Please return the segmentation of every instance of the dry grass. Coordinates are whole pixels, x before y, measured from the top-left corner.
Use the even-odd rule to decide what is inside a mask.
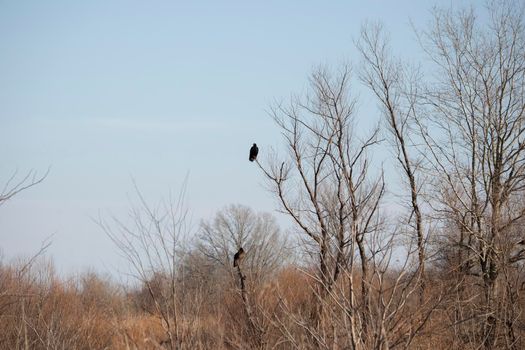
[[[159,314],[143,310],[144,301],[136,298],[148,298],[135,290],[127,290],[93,273],[88,273],[79,277],[65,280],[57,277],[51,264],[40,261],[25,271],[21,271],[21,264],[0,265],[0,349],[171,349],[165,325]],[[323,348],[322,344],[313,345],[312,336],[307,329],[316,301],[313,295],[314,285],[312,280],[296,268],[288,267],[276,272],[272,278],[260,284],[253,283],[250,296],[257,324],[260,328],[262,341],[256,342],[253,330],[248,326],[247,317],[240,295],[234,284],[219,291],[202,289],[198,292],[185,293],[182,287],[177,293],[181,307],[177,310],[176,325],[177,348],[186,349],[286,349],[295,348],[302,349]],[[476,295],[473,284],[464,297],[472,302],[459,304],[457,295],[451,293],[434,312],[428,322],[409,348],[420,349],[452,348],[463,349],[475,348],[481,320],[472,319],[459,325],[454,325],[455,320],[474,311]],[[324,341],[332,344],[330,348],[344,348],[346,333],[336,299],[326,303],[325,312],[320,319],[320,327]],[[415,319],[418,315],[416,295],[399,317],[403,321]],[[427,291],[426,300],[434,299],[444,291],[433,288]],[[520,332],[524,332],[522,317],[517,328]],[[346,291],[341,281],[341,299]],[[434,284],[445,289],[447,284]],[[435,278],[444,278],[436,274]],[[401,343],[397,348],[404,348]]]

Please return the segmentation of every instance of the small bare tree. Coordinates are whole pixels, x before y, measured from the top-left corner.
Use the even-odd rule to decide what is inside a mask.
[[[183,315],[185,306],[181,301],[179,294],[179,264],[183,251],[183,242],[190,231],[189,212],[185,204],[185,194],[186,184],[185,182],[176,201],[171,199],[167,202],[155,207],[150,206],[146,201],[136,185],[135,189],[138,198],[139,206],[132,208],[127,222],[112,215],[109,219],[99,217],[97,223],[114,243],[120,252],[130,265],[132,275],[144,286],[153,304],[152,312],[160,317],[167,337],[162,342],[169,345],[172,349],[180,348],[184,341],[181,315]]]
[[[210,263],[220,267],[224,272],[231,274],[233,270],[233,255],[242,247],[246,255],[242,263],[243,269],[253,281],[262,282],[279,268],[283,266],[287,259],[286,250],[287,243],[281,233],[278,225],[274,217],[267,213],[256,213],[251,208],[240,205],[231,205],[217,212],[212,221],[202,221],[201,226],[201,231],[199,243],[199,250],[209,259]]]
[[[6,311],[13,305],[19,304],[22,316],[20,324],[20,329],[24,331],[24,346],[28,349],[27,324],[24,318],[26,301],[34,296],[27,290],[30,288],[18,288],[38,258],[42,256],[51,244],[50,237],[43,241],[39,250],[17,268],[14,272],[14,281],[12,276],[0,274],[0,321],[4,316],[11,317],[15,315],[5,315]],[[39,176],[35,170],[31,170],[24,175],[20,177],[18,171],[14,171],[0,191],[0,207],[8,201],[21,192],[43,182],[50,172],[49,168],[44,174]],[[3,265],[0,259],[0,268]]]
[[[264,319],[258,311],[257,297],[266,282],[278,272],[281,267],[288,261],[286,241],[282,235],[275,219],[272,215],[265,213],[257,213],[248,207],[237,205],[231,205],[218,212],[212,221],[202,221],[201,228],[199,250],[207,259],[210,264],[219,268],[220,272],[231,278],[227,281],[230,287],[233,282],[239,292],[243,310],[246,316],[246,322],[249,326],[249,337],[255,345],[260,348],[266,342],[265,337],[267,326]],[[242,258],[234,262],[233,256],[242,249]]]

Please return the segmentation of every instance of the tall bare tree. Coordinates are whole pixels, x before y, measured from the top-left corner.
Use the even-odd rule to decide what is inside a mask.
[[[522,222],[525,211],[523,199],[525,184],[525,37],[523,7],[512,1],[492,1],[487,5],[488,23],[484,23],[473,11],[435,10],[432,28],[420,35],[423,46],[434,65],[436,74],[424,90],[417,93],[420,111],[417,120],[425,146],[421,153],[426,157],[433,180],[435,210],[445,220],[450,220],[455,224],[457,234],[453,240],[457,248],[459,269],[466,275],[479,277],[482,284],[483,297],[482,305],[473,316],[484,319],[481,331],[473,338],[487,349],[498,347],[520,348],[516,332],[516,320],[507,310],[514,308],[503,278],[524,256],[518,243],[522,238],[515,235],[514,226]]]
[[[388,39],[380,24],[367,24],[362,27],[360,40],[357,42],[357,46],[363,57],[361,79],[372,91],[377,98],[381,108],[384,124],[390,143],[408,189],[410,214],[408,216],[408,222],[413,228],[415,239],[417,240],[419,280],[421,284],[421,297],[425,288],[424,279],[426,252],[426,233],[424,227],[420,191],[422,187],[421,182],[418,178],[420,171],[420,161],[413,150],[414,121],[417,99],[417,88],[418,70],[408,66],[395,59],[390,51]]]
[[[350,300],[348,314],[354,333],[352,339],[358,343],[357,323],[361,322],[365,330],[369,320],[370,294],[370,253],[367,249],[366,236],[377,231],[380,224],[379,206],[384,193],[384,183],[381,170],[374,174],[370,171],[369,149],[377,144],[377,127],[366,137],[359,137],[355,131],[355,101],[350,94],[350,66],[344,65],[336,73],[322,67],[314,71],[310,78],[310,93],[303,98],[295,97],[287,104],[279,104],[273,107],[272,114],[286,141],[288,157],[283,161],[272,160],[267,166],[260,165],[280,203],[282,212],[291,217],[305,238],[304,242],[316,259],[317,273],[313,277],[319,282],[316,292],[317,308],[312,316],[313,325],[319,326],[324,304],[323,300],[332,292],[343,272],[350,289],[348,293]],[[356,313],[358,301],[361,305],[360,313]],[[360,278],[353,272],[346,272],[359,270]]]

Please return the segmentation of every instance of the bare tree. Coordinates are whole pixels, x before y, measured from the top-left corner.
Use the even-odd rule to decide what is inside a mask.
[[[370,161],[367,155],[370,148],[377,144],[378,128],[374,129],[367,137],[359,138],[355,131],[355,101],[349,94],[351,72],[349,66],[345,65],[334,74],[323,68],[314,71],[310,79],[310,94],[303,98],[294,97],[288,105],[278,104],[272,110],[272,115],[282,132],[287,144],[288,158],[284,161],[272,160],[268,166],[260,165],[281,205],[281,211],[291,217],[305,238],[304,243],[316,258],[317,273],[313,276],[318,282],[318,287],[315,291],[316,308],[311,318],[314,329],[320,325],[326,299],[336,286],[343,270],[347,279],[349,303],[347,313],[351,331],[352,349],[361,341],[357,330],[360,326],[366,332],[370,314],[370,252],[367,248],[366,237],[379,229],[381,222],[379,216],[379,205],[384,193],[384,182],[381,171],[375,174],[370,173]],[[358,269],[360,284],[356,279]],[[315,341],[320,342],[319,337],[314,337]]]
[[[507,291],[516,289],[506,286],[504,277],[524,256],[517,243],[522,239],[514,234],[513,228],[522,222],[525,211],[523,202],[525,171],[525,39],[523,7],[511,1],[492,1],[487,5],[488,23],[483,23],[472,10],[462,11],[435,10],[433,27],[420,35],[422,43],[436,70],[436,76],[423,91],[417,93],[419,113],[416,118],[425,147],[420,150],[425,157],[434,182],[433,200],[436,213],[440,214],[442,222],[453,222],[456,228],[453,242],[458,254],[458,266],[463,276],[479,276],[483,296],[480,307],[474,312],[474,317],[484,319],[480,332],[476,331],[468,337],[488,349],[499,347],[520,348],[520,341],[516,335],[516,320],[508,311],[516,307]]]
[[[426,254],[426,236],[422,214],[420,193],[422,186],[418,181],[419,166],[420,160],[411,151],[414,147],[413,137],[415,128],[414,121],[416,110],[415,105],[417,101],[417,90],[418,70],[396,61],[388,47],[388,40],[380,24],[370,24],[362,26],[361,37],[357,44],[358,48],[362,55],[364,61],[360,79],[371,89],[378,100],[381,108],[385,129],[389,135],[388,139],[408,188],[410,201],[409,207],[408,224],[413,226],[414,236],[417,241],[418,259],[418,272],[420,276],[422,298],[425,288],[424,277]]]
[[[280,231],[279,227],[274,217],[267,213],[256,213],[251,208],[240,205],[231,205],[217,212],[212,221],[202,221],[199,245],[199,250],[209,259],[210,263],[220,267],[224,272],[231,274],[233,270],[233,255],[242,247],[246,255],[242,264],[244,270],[253,281],[262,282],[284,265],[287,259],[286,248],[287,243]]]
[[[25,306],[28,299],[34,297],[27,287],[18,288],[22,280],[24,280],[37,259],[44,255],[51,244],[50,236],[41,243],[40,249],[28,259],[15,269],[14,274],[0,274],[0,319],[4,316],[13,316],[5,314],[11,305],[20,305],[23,316],[25,313]],[[14,171],[0,192],[0,207],[16,195],[25,190],[43,182],[49,173],[49,168],[43,175],[39,176],[35,170],[31,170],[22,177],[18,176],[18,171]],[[24,346],[28,349],[27,324],[22,317],[20,329],[24,331]],[[0,268],[3,266],[0,260]]]
[[[171,200],[154,208],[148,204],[135,184],[139,206],[132,208],[127,222],[112,215],[108,220],[101,217],[97,220],[98,224],[115,244],[125,259],[129,262],[132,274],[144,286],[153,304],[153,310],[148,310],[160,316],[167,338],[161,341],[174,349],[181,347],[184,341],[181,315],[185,314],[184,305],[181,301],[179,293],[179,265],[183,251],[183,242],[190,231],[189,212],[185,203],[185,196],[186,182],[185,182],[176,200]]]
[[[50,168],[43,174],[39,176],[35,170],[31,170],[21,177],[19,176],[18,171],[14,171],[10,178],[6,182],[3,188],[0,192],[0,206],[13,197],[19,193],[44,181],[48,174],[49,174]]]
[[[290,259],[287,258],[287,242],[282,235],[275,219],[272,215],[265,213],[257,213],[248,207],[237,205],[231,205],[218,212],[212,221],[202,221],[200,239],[198,246],[201,253],[206,257],[210,264],[219,268],[221,273],[230,276],[227,286],[237,285],[249,330],[249,338],[259,349],[265,342],[265,332],[267,328],[263,318],[258,311],[257,296],[265,283],[279,271]],[[243,255],[236,262],[233,258],[235,251]]]

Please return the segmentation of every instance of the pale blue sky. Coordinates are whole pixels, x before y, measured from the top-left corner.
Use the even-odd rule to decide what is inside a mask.
[[[344,60],[358,63],[358,58],[352,42],[364,20],[381,20],[391,34],[394,47],[409,57],[418,58],[418,49],[408,20],[422,27],[429,19],[429,12],[433,5],[449,6],[452,1],[199,1],[10,1],[0,0],[0,184],[16,169],[22,172],[34,169],[43,172],[51,165],[51,171],[44,183],[21,194],[0,208],[0,248],[8,258],[33,253],[45,237],[55,234],[49,251],[60,271],[73,272],[89,267],[110,270],[119,263],[116,251],[90,217],[109,210],[119,214],[127,209],[127,195],[133,191],[131,176],[135,179],[147,198],[154,202],[176,190],[189,171],[188,195],[195,223],[228,204],[241,202],[258,210],[273,211],[275,203],[262,185],[263,180],[255,166],[247,161],[248,150],[253,142],[259,143],[262,155],[269,146],[278,147],[279,133],[265,111],[271,101],[303,90],[311,68],[321,63],[336,64]],[[377,116],[375,105],[364,96],[359,106],[366,124],[373,122]]]

